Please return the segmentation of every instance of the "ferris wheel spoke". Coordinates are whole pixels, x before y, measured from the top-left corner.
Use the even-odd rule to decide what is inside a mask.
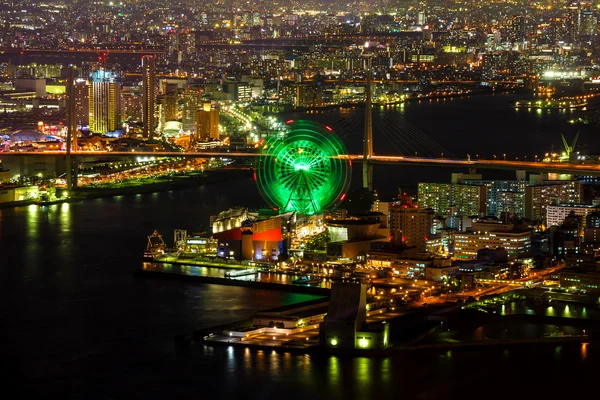
[[[262,150],[263,157],[259,161],[259,170],[257,177],[259,187],[266,201],[282,210],[311,214],[320,212],[336,202],[349,185],[350,169],[348,163],[341,163],[330,158],[340,154],[347,154],[341,141],[318,125],[307,121],[296,121],[290,125],[287,133],[284,137],[270,138]]]

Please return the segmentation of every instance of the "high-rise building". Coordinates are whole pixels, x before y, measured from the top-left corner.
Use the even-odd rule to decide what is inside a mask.
[[[94,133],[100,133],[102,134],[115,131],[121,128],[120,97],[120,84],[117,80],[115,74],[104,69],[99,69],[90,75],[89,98],[89,119],[90,131]]]
[[[525,217],[530,220],[539,221],[545,220],[546,216],[546,208],[554,202],[565,203],[580,203],[582,196],[582,184],[578,181],[557,181],[553,182],[546,182],[540,185],[535,185],[526,187],[525,192]]]
[[[198,141],[206,141],[210,139],[219,139],[219,108],[209,103],[205,103],[197,112],[196,125],[196,136]]]
[[[578,0],[570,3],[567,9],[567,23],[566,25],[570,40],[574,40],[580,37],[591,36],[595,35],[597,22],[597,19],[594,12],[592,2],[588,0]]]
[[[462,213],[467,216],[485,215],[486,211],[487,187],[482,185],[472,185],[452,183],[418,183],[418,199],[420,208],[430,208],[434,209],[436,215],[442,216],[446,214],[448,207],[454,205]]]
[[[390,232],[396,244],[411,247],[415,247],[421,251],[425,251],[425,245],[429,235],[431,234],[431,229],[434,213],[431,209],[427,210],[410,204],[404,204],[400,205],[393,205],[390,209],[390,217],[389,221],[390,227]]]
[[[177,93],[170,93],[170,94],[159,95],[160,115],[160,125],[164,128],[165,124],[168,122],[177,120]]]
[[[487,211],[486,215],[499,217],[504,213],[508,213],[515,216],[524,216],[524,195],[526,183],[524,180],[492,180],[470,179],[465,179],[463,183],[471,185],[485,185],[487,192]]]
[[[76,79],[74,87],[74,102],[75,122],[78,126],[83,127],[89,126],[90,102],[89,103],[90,86],[89,82],[83,79]]]
[[[143,116],[143,138],[152,138],[155,127],[155,113],[156,81],[156,67],[154,55],[147,55],[142,57],[143,83],[143,101],[144,105],[142,114]]]
[[[195,132],[196,130],[197,111],[198,105],[198,92],[194,90],[187,90],[180,95],[182,103],[182,130],[186,132]]]

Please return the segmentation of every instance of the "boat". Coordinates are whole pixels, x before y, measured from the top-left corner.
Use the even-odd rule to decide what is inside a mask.
[[[155,230],[152,235],[148,236],[148,243],[143,257],[144,261],[153,261],[155,256],[165,255],[166,246],[163,240],[161,235]]]
[[[225,278],[232,278],[250,275],[254,275],[258,272],[260,272],[256,269],[252,268],[248,269],[235,271],[229,271],[225,272]]]
[[[321,283],[322,279],[323,278],[317,277],[311,277],[307,275],[303,275],[305,276],[300,276],[299,278],[292,281],[292,284],[298,284],[296,285],[307,284],[314,284]]]

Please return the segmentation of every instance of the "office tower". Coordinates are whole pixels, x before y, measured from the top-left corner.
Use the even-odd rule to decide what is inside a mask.
[[[173,121],[177,120],[177,94],[173,93],[169,93],[171,94],[166,94],[162,96],[161,102],[163,109],[164,121]]]
[[[89,96],[90,86],[89,82],[83,79],[76,79],[74,87],[74,103],[75,122],[77,126],[83,127],[87,127],[89,124],[89,116],[90,112],[89,103]]]
[[[196,132],[196,125],[198,102],[198,92],[194,90],[187,90],[181,94],[181,99],[183,104],[182,109],[182,130],[186,132]]]
[[[115,74],[104,69],[100,69],[90,75],[89,98],[89,123],[91,132],[103,134],[115,131],[121,128],[120,99],[120,84],[117,82]]]
[[[211,103],[204,103],[201,109],[198,110],[196,124],[196,136],[199,141],[206,141],[210,139],[219,139],[219,109],[215,106],[211,105]]]
[[[142,114],[143,120],[143,138],[152,138],[155,126],[155,105],[156,68],[154,56],[142,56],[143,84],[143,110]]]

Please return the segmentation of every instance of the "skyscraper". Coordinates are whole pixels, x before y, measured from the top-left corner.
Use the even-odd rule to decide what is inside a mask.
[[[98,133],[102,134],[115,131],[121,127],[120,100],[120,85],[113,73],[104,69],[99,69],[90,75],[89,98],[89,117],[90,131],[94,133]]]
[[[209,103],[204,103],[203,107],[197,111],[196,130],[196,136],[198,140],[203,141],[211,139],[219,139],[219,109]]]
[[[89,103],[89,97],[90,85],[88,81],[83,79],[76,79],[74,87],[74,91],[75,123],[81,127],[85,127],[89,125],[89,116],[90,112]]]
[[[156,70],[155,59],[153,55],[142,56],[143,84],[143,110],[142,114],[143,120],[143,138],[152,138],[155,126],[155,102]]]
[[[194,90],[189,90],[189,89],[181,94],[182,104],[183,102],[182,115],[182,130],[188,132],[195,132],[196,130],[197,111],[198,103],[198,92]]]

